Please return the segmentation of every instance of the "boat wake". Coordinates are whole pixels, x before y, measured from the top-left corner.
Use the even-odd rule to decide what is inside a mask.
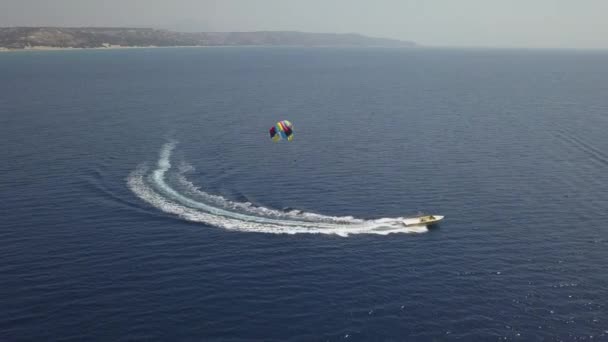
[[[422,233],[428,231],[425,226],[406,227],[401,224],[403,218],[385,218],[369,220],[360,219],[349,216],[329,216],[295,210],[284,211],[257,206],[247,202],[237,202],[205,192],[188,180],[184,174],[193,168],[185,163],[176,168],[171,165],[171,155],[178,142],[169,142],[162,146],[159,159],[153,169],[146,164],[142,164],[130,174],[127,180],[128,186],[136,196],[163,212],[174,215],[185,220],[202,223],[229,230],[278,234],[332,234],[346,237],[355,234],[374,234],[385,235],[393,233]]]

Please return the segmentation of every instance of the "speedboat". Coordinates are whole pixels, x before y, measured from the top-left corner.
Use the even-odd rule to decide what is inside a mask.
[[[407,227],[412,226],[431,226],[436,224],[441,220],[445,217],[444,216],[438,215],[424,215],[426,216],[422,216],[410,218],[406,218],[402,220],[402,224]]]

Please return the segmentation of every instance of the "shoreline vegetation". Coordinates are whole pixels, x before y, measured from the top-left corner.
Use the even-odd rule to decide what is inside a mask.
[[[313,33],[290,31],[227,32],[207,32],[191,33],[145,28],[77,28],[45,27],[14,27],[0,28],[0,51],[38,51],[84,49],[109,49],[142,48],[234,46],[287,46],[322,47],[416,47],[416,43],[391,39],[369,37],[357,34]]]

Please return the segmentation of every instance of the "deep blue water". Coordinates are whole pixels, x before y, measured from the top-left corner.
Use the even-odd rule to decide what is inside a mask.
[[[361,341],[490,340],[608,340],[608,53],[579,51],[208,48],[6,53],[0,54],[0,340],[72,341],[81,340]],[[400,229],[397,218],[421,212],[447,216],[438,229]],[[292,143],[271,143],[267,131],[281,118],[294,122],[295,138]]]

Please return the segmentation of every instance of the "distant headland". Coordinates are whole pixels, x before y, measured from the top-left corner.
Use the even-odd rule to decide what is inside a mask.
[[[151,47],[224,46],[305,46],[312,47],[325,46],[348,47],[416,47],[414,42],[382,38],[377,38],[356,34],[310,33],[291,31],[226,32],[209,32],[191,33],[145,28],[113,28],[91,27],[75,28],[53,27],[9,27],[0,29],[0,50],[83,48]]]

